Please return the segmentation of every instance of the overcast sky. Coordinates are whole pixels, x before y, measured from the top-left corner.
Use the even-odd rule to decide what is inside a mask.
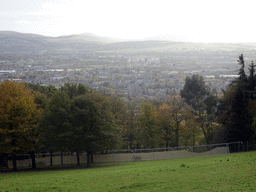
[[[98,35],[126,39],[141,39],[151,37],[156,37],[179,41],[210,42],[256,42],[256,19],[256,1],[252,0],[244,0],[242,1],[232,0],[137,0],[0,0],[0,31],[13,31],[38,34],[48,36],[58,36],[74,34],[91,33]]]

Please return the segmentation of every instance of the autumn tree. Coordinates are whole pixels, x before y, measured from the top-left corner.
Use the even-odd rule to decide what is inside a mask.
[[[140,113],[138,117],[138,124],[140,131],[140,141],[142,145],[146,148],[154,148],[158,146],[162,143],[163,143],[163,130],[159,128],[158,123],[157,115],[156,114],[156,110],[154,106],[149,102],[145,102],[141,104],[140,109]]]
[[[124,143],[127,142],[128,142],[128,148],[132,149],[140,147],[138,142],[139,136],[138,119],[137,118],[139,114],[138,113],[139,111],[137,107],[133,104],[129,104],[127,107],[126,118],[125,126],[124,127],[121,131],[123,139],[124,139]]]
[[[35,144],[38,139],[36,136],[38,131],[37,128],[37,120],[40,114],[34,101],[35,99],[34,95],[31,92],[23,83],[18,83],[9,81],[5,81],[0,83],[0,153],[12,154],[13,160],[13,170],[17,170],[16,161],[16,154],[21,153],[29,152],[35,150]]]
[[[128,119],[128,108],[127,106],[119,97],[115,96],[111,96],[110,98],[109,96],[110,108],[112,113],[116,124],[120,129],[120,130],[124,130],[126,126]]]
[[[132,149],[135,148],[138,131],[137,127],[136,110],[137,112],[135,105],[131,103],[133,102],[127,103],[126,103],[116,96],[111,96],[110,98],[111,108],[115,121],[117,125],[120,129],[120,135],[123,139],[122,147],[124,148],[128,148]]]
[[[185,102],[184,99],[179,96],[172,96],[167,99],[167,103],[171,108],[171,114],[172,118],[175,123],[175,129],[174,127],[175,137],[175,146],[179,147],[179,138],[180,126],[181,122],[185,119],[186,111],[189,110],[190,110],[188,106]]]
[[[183,116],[184,114],[184,119],[181,123],[180,130],[180,138],[185,146],[190,146],[188,145],[195,146],[197,142],[197,138],[199,135],[200,131],[200,127],[197,121],[197,117],[195,115],[192,111],[193,110],[185,110]]]
[[[167,97],[165,102],[160,105],[157,109],[157,114],[159,126],[160,126],[163,131],[164,129],[165,136],[164,136],[166,143],[166,147],[168,147],[171,141],[171,146],[175,146],[178,147],[181,139],[181,134],[180,136],[181,128],[185,136],[185,129],[187,134],[188,132],[192,134],[187,128],[187,131],[184,122],[194,117],[191,113],[192,110],[191,107],[186,104],[183,98],[182,98],[178,95],[179,96],[175,96]]]
[[[157,109],[158,126],[164,131],[164,132],[165,147],[168,148],[168,147],[173,146],[174,143],[176,143],[175,138],[174,132],[175,126],[175,122],[173,118],[173,115],[172,106],[171,106],[166,103],[162,103]]]

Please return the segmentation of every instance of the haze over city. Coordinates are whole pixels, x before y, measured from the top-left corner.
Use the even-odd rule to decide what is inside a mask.
[[[179,41],[206,42],[223,42],[227,43],[256,42],[256,37],[253,30],[254,8],[254,2],[249,0],[244,0],[243,2],[226,0],[225,1],[215,0],[206,1],[200,0],[196,0],[192,1],[188,0],[173,0],[169,1],[161,0],[157,1],[133,0],[127,1],[113,0],[103,1],[105,0],[85,1],[75,0],[71,1],[67,0],[8,0],[4,0],[0,2],[0,31],[15,31],[25,33],[32,33],[47,36],[59,36],[86,33],[92,33],[96,35],[111,37],[127,40],[161,39]]]

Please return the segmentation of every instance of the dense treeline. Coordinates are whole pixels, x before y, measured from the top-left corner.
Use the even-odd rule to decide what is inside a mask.
[[[79,157],[80,152],[87,152],[87,159],[88,167],[93,160],[93,153],[111,149],[172,147],[237,141],[252,142],[255,136],[256,115],[255,87],[256,83],[255,68],[253,61],[249,67],[250,75],[245,74],[243,55],[238,60],[240,65],[239,78],[232,82],[222,96],[216,94],[210,87],[206,86],[203,77],[196,75],[186,78],[185,85],[178,95],[168,96],[164,101],[147,101],[139,104],[123,102],[119,97],[107,96],[99,92],[90,90],[81,84],[66,83],[58,89],[52,86],[47,87],[36,84],[27,84],[5,81],[0,84],[0,154],[11,154],[13,158],[13,166],[16,170],[15,155],[21,153],[30,153],[32,158],[32,168],[36,168],[34,157],[36,152],[76,152],[78,165],[80,164]]]
[[[256,95],[255,88],[256,84],[255,67],[253,60],[249,66],[249,72],[248,76],[245,72],[245,62],[242,53],[239,57],[238,62],[240,66],[239,73],[239,78],[235,79],[224,93],[224,96],[220,99],[218,107],[218,114],[217,118],[218,122],[222,125],[218,135],[222,137],[222,140],[229,142],[240,141],[252,143],[255,139],[256,101]]]

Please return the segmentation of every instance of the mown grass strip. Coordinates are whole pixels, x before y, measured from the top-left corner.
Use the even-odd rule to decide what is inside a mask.
[[[248,152],[242,153],[202,157],[165,160],[157,161],[130,162],[101,164],[98,168],[85,169],[52,170],[32,172],[8,173],[4,173],[0,175],[0,191],[102,191],[181,191],[256,191],[256,152]]]

